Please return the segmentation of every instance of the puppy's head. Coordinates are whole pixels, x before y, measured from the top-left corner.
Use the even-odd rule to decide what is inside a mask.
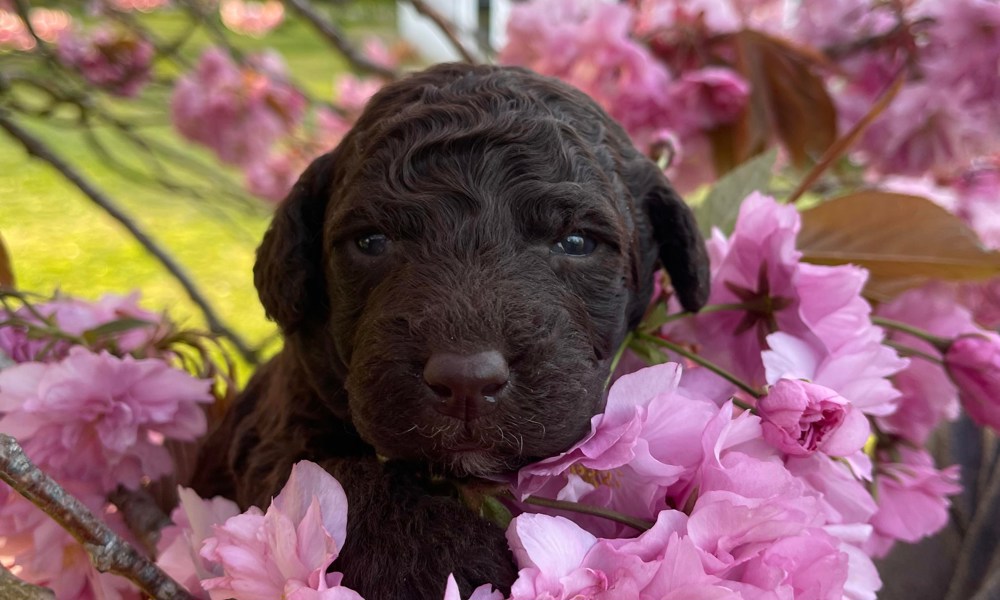
[[[610,361],[628,329],[636,325],[649,302],[654,272],[663,264],[684,307],[696,311],[708,296],[708,273],[703,244],[692,217],[655,165],[636,151],[621,128],[584,94],[558,81],[515,68],[441,65],[384,88],[371,101],[356,125],[335,151],[314,161],[277,213],[259,251],[254,277],[264,306],[321,386],[345,382],[347,405],[330,407],[348,415],[359,432],[384,457],[427,461],[458,475],[490,475],[563,451],[587,433],[591,417],[602,409]],[[344,397],[331,388],[329,398]]]

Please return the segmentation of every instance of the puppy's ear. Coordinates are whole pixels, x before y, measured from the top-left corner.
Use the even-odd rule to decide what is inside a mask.
[[[652,288],[654,274],[658,264],[665,268],[681,304],[688,311],[697,311],[707,303],[710,285],[710,269],[706,249],[692,212],[685,202],[677,195],[660,169],[647,158],[637,155],[626,167],[626,180],[633,198],[636,240],[633,245],[636,253],[634,257],[636,293],[629,309],[630,326],[635,327],[647,308]]]
[[[322,239],[324,216],[332,191],[337,151],[335,150],[314,160],[300,177],[289,194],[279,206],[258,250],[254,270],[254,282],[268,317],[278,323],[284,333],[291,333],[311,317],[325,314],[328,304],[322,265]]]
[[[644,208],[652,229],[653,238],[658,246],[658,255],[660,262],[670,276],[671,283],[683,308],[694,313],[707,303],[710,290],[710,265],[703,239],[691,209],[676,193],[663,175],[658,173],[658,181],[646,194],[643,200]]]

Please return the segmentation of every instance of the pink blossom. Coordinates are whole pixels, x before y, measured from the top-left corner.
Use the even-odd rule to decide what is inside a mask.
[[[249,164],[244,169],[245,184],[248,191],[257,196],[273,202],[279,202],[286,197],[305,166],[306,160],[298,153],[290,151],[271,154],[266,160]]]
[[[507,532],[509,543],[521,570],[511,590],[511,600],[568,600],[578,598],[592,598],[596,600],[614,600],[620,598],[654,598],[668,600],[694,599],[701,600],[738,598],[718,578],[706,573],[701,563],[701,554],[683,534],[685,516],[674,511],[663,511],[653,528],[634,539],[599,540],[566,518],[535,514],[523,514],[514,519]]]
[[[251,0],[221,0],[219,12],[224,26],[237,33],[258,38],[262,37],[282,23],[284,19],[284,7],[282,3],[276,0],[266,0],[262,2]]]
[[[563,454],[525,467],[518,474],[516,490],[522,497],[535,494],[608,507],[641,518],[653,519],[662,507],[667,489],[688,480],[702,460],[701,442],[705,426],[721,411],[714,402],[695,393],[679,389],[681,370],[677,364],[667,363],[622,376],[611,387],[605,413],[594,417],[590,434]],[[610,535],[622,532],[605,519],[580,521],[596,531]]]
[[[133,584],[124,578],[115,575],[100,573],[93,567],[86,551],[69,533],[32,503],[0,482],[0,561],[6,568],[11,569],[24,581],[51,589],[58,599],[89,600],[139,600],[140,594]],[[63,479],[60,483],[92,512],[100,517],[117,533],[130,542],[134,542],[118,513],[110,511],[104,494],[91,484]]]
[[[192,593],[197,593],[199,598],[207,598],[208,594],[201,586],[201,580],[221,575],[221,571],[208,563],[200,556],[199,551],[205,539],[212,536],[212,527],[221,524],[240,513],[238,506],[230,500],[218,496],[210,500],[203,500],[191,489],[179,487],[178,492],[180,503],[171,513],[172,524],[162,529],[157,546],[158,550],[157,565]]]
[[[817,451],[833,456],[844,456],[858,451],[864,446],[870,431],[867,420],[862,413],[854,408],[834,390],[804,381],[791,379],[781,379],[769,389],[768,394],[758,401],[757,409],[762,419],[763,437],[771,444],[783,452],[794,456],[807,455]]]
[[[86,35],[67,30],[59,38],[57,46],[58,56],[63,63],[79,72],[88,82],[118,96],[129,97],[136,96],[151,78],[151,63],[154,51],[151,43],[133,33],[107,27],[100,27]]]
[[[945,366],[949,375],[958,387],[963,408],[975,422],[1000,431],[1000,336],[992,332],[960,336],[952,342],[944,356]]]
[[[213,600],[269,600],[280,597],[292,600],[361,600],[357,593],[339,585],[342,577],[341,573],[327,573],[327,569],[342,549],[346,537],[347,499],[339,483],[321,467],[308,461],[301,461],[294,466],[288,482],[265,513],[254,507],[242,514],[229,518],[224,525],[213,527],[214,534],[205,541],[200,553],[203,558],[218,565],[222,572],[221,576],[201,581]]]
[[[7,48],[19,51],[26,51],[30,50],[34,47],[36,42],[26,27],[24,21],[15,13],[0,8],[0,48]]]
[[[485,584],[476,588],[468,598],[467,600],[503,600],[503,594],[498,591],[493,591],[490,584]],[[462,600],[458,586],[453,575],[449,575],[446,585],[445,595],[443,600]]]
[[[749,83],[731,69],[718,67],[707,67],[686,72],[670,87],[671,100],[684,115],[677,118],[679,134],[686,135],[699,131],[707,131],[719,126],[733,122],[739,115],[746,105],[750,90]]]
[[[983,282],[972,282],[961,284],[958,288],[958,296],[960,301],[972,314],[976,323],[985,328],[994,329],[1000,328],[1000,277]]]
[[[945,6],[935,2],[921,2],[915,7],[913,18],[933,18],[933,25],[928,27],[920,59],[924,77],[934,85],[945,87],[968,86],[970,92],[965,109],[970,114],[996,126],[1000,111],[996,104],[996,98],[1000,96],[1000,83],[995,66],[1000,60],[1000,5],[989,0],[957,0]],[[979,141],[989,140],[991,127],[978,132]],[[992,148],[981,150],[982,155],[997,150],[996,141],[992,140]]]
[[[958,391],[950,381],[941,366],[920,358],[913,358],[908,368],[892,378],[902,394],[899,400],[899,408],[894,413],[879,416],[878,425],[884,431],[896,434],[916,444],[924,444],[933,429],[942,421],[956,419],[960,408]],[[941,284],[928,284],[919,288],[905,292],[889,303],[881,305],[878,310],[879,316],[921,328],[944,339],[979,331],[969,312],[956,301],[954,290]],[[940,352],[928,342],[894,330],[889,339],[933,357],[941,357]]]
[[[838,540],[819,529],[810,529],[800,535],[781,538],[747,563],[741,581],[765,590],[787,589],[793,598],[839,600],[844,597],[844,589],[848,576],[848,555],[840,550]]]
[[[655,59],[645,47],[631,38],[633,11],[625,5],[592,0],[581,2],[573,0],[537,0],[513,6],[507,29],[508,44],[500,51],[500,63],[524,66],[543,74],[557,77],[574,85],[587,93],[620,122],[641,145],[652,135],[675,124],[674,111],[665,92],[671,78],[665,67]]]
[[[117,353],[133,353],[144,356],[158,356],[153,344],[168,333],[169,325],[162,316],[150,312],[138,306],[139,294],[135,292],[127,296],[108,294],[93,302],[60,295],[48,302],[32,305],[32,310],[22,308],[10,314],[0,308],[0,319],[12,319],[34,325],[53,326],[63,333],[84,338],[90,336],[89,343],[92,348],[106,348]],[[52,336],[40,335],[36,332],[29,335],[27,326],[13,324],[0,328],[0,351],[16,362],[40,360],[50,361],[65,357],[71,346],[70,342]],[[135,326],[98,337],[94,336],[94,332],[123,320],[133,320]]]
[[[676,29],[691,28],[697,24],[703,24],[706,30],[713,33],[724,33],[733,32],[747,26],[761,30],[767,21],[780,14],[780,3],[773,0],[638,0],[637,4],[639,13],[639,21],[636,27],[637,34],[645,35],[659,31]]]
[[[753,385],[762,385],[768,378],[761,352],[768,349],[768,336],[778,331],[795,338],[810,349],[809,359],[814,368],[833,362],[862,364],[857,357],[878,358],[866,366],[865,379],[876,381],[902,367],[895,353],[881,346],[882,332],[870,322],[870,306],[859,296],[867,273],[853,266],[829,267],[803,264],[795,243],[801,220],[795,207],[778,205],[772,198],[754,192],[743,201],[733,234],[728,239],[716,230],[707,245],[713,269],[709,305],[734,305],[733,309],[712,311],[672,323],[663,329],[667,337],[696,346],[700,353]],[[848,397],[838,385],[857,376],[857,372],[838,367],[826,369],[831,377],[842,381],[816,382],[836,390],[868,413],[879,409],[869,408],[891,401],[895,396],[885,392],[886,385],[873,388],[871,398]],[[783,376],[813,379],[814,372],[805,375],[775,372],[771,383]],[[868,392],[859,387],[858,394],[867,396]]]
[[[334,97],[339,106],[349,114],[355,117],[359,115],[370,98],[384,85],[383,81],[376,78],[360,78],[349,74],[338,77],[335,84]]]
[[[367,58],[375,63],[388,68],[394,68],[399,67],[400,60],[399,51],[392,50],[386,46],[380,38],[376,36],[368,36],[364,39],[363,46],[363,50],[364,54]]]
[[[984,149],[981,129],[967,107],[974,91],[969,84],[961,83],[946,87],[937,82],[916,82],[910,84],[866,131],[861,140],[865,160],[880,172],[919,176],[929,171],[946,172],[966,163]]]
[[[170,0],[102,0],[115,9],[124,12],[136,11],[143,12],[150,12],[170,5]]]
[[[808,342],[783,332],[777,332],[767,336],[766,341],[769,349],[761,353],[768,383],[773,383],[783,378],[803,379],[835,390],[861,412],[871,415],[889,415],[896,412],[901,393],[889,378],[900,373],[911,362],[898,356],[895,350],[883,344],[881,330],[872,328],[832,352],[815,342]]]
[[[171,102],[172,117],[176,127],[186,138],[203,144],[214,150],[223,162],[244,166],[266,159],[273,144],[292,129],[301,120],[305,107],[305,98],[286,81],[284,65],[275,55],[258,55],[250,58],[244,66],[237,66],[224,51],[213,47],[204,53],[194,71],[178,79]]]
[[[864,549],[872,556],[878,558],[886,555],[896,541],[914,542],[926,536],[934,534],[948,522],[949,496],[961,492],[958,467],[954,466],[938,471],[926,450],[912,448],[905,445],[897,445],[893,451],[898,460],[883,453],[879,457],[875,497],[878,503],[878,512],[870,519],[875,531]]]
[[[792,18],[792,25],[784,33],[791,38],[815,48],[820,48],[849,43],[853,41],[885,34],[895,26],[896,20],[890,7],[874,4],[867,0],[805,0],[796,5]]]
[[[34,30],[38,37],[47,42],[54,43],[59,39],[63,32],[70,30],[72,26],[72,18],[66,11],[55,9],[36,7],[29,10],[29,19]]]
[[[50,364],[24,363],[0,370],[0,429],[18,439],[31,459],[55,475],[68,474],[78,480],[92,482],[107,493],[121,484],[135,488],[143,477],[158,478],[172,470],[169,454],[162,444],[164,437],[186,441],[194,440],[205,431],[205,416],[199,404],[211,402],[210,381],[197,379],[156,359],[118,358],[106,352],[96,354],[75,346],[62,361]]]
[[[0,49],[7,48],[19,51],[27,51],[33,49],[36,44],[35,38],[31,35],[20,16],[7,7],[0,5]],[[37,7],[29,10],[29,17],[32,27],[39,38],[50,43],[54,43],[64,31],[70,29],[73,21],[67,12],[61,10]]]
[[[993,249],[1000,249],[1000,158],[996,158],[993,164],[977,165],[964,173],[955,183],[955,189],[958,201],[954,212],[964,219],[979,235],[984,245]]]
[[[808,488],[804,493],[817,499],[827,525],[867,524],[877,509],[876,503],[860,478],[846,465],[839,461],[830,460],[826,455],[815,453],[807,456],[788,457],[785,462],[785,466],[792,475]]]

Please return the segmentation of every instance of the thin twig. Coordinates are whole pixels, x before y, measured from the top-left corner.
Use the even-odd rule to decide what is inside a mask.
[[[605,518],[628,526],[640,532],[644,532],[652,528],[654,524],[644,520],[619,513],[610,509],[568,501],[556,500],[530,495],[520,501],[525,503],[550,508]],[[517,499],[514,494],[507,492],[512,497]]]
[[[759,398],[764,395],[762,391],[755,388],[748,383],[709,360],[688,350],[681,345],[659,337],[638,332],[636,339],[662,346],[694,362],[718,375],[755,398]],[[745,410],[755,411],[753,407],[739,399],[733,398],[734,404]]]
[[[55,596],[52,590],[25,582],[14,575],[0,563],[0,596],[6,600],[55,600]]]
[[[472,64],[477,64],[478,62],[475,56],[465,45],[460,39],[459,34],[454,25],[439,12],[429,5],[423,0],[408,0],[417,12],[434,22],[441,32],[447,37],[449,41],[465,62]]]
[[[48,163],[85,194],[88,198],[125,227],[128,231],[149,253],[153,255],[182,286],[190,298],[201,310],[212,332],[228,338],[244,358],[254,365],[257,360],[256,354],[239,335],[224,324],[208,301],[176,260],[143,230],[108,197],[96,188],[70,165],[55,154],[41,141],[9,118],[5,111],[0,111],[0,126],[23,145],[28,153]]]
[[[344,33],[335,25],[318,13],[308,0],[285,0],[286,4],[302,17],[325,39],[351,63],[357,69],[380,76],[389,80],[399,79],[399,73],[392,69],[372,61],[367,58],[350,43]]]
[[[14,6],[17,13],[21,19],[25,28],[35,41],[36,49],[49,59],[53,58],[47,44],[38,34],[31,23],[29,5],[26,0],[14,0]]]
[[[829,167],[847,151],[861,135],[891,103],[902,87],[906,78],[906,69],[901,69],[889,87],[885,90],[872,107],[846,134],[836,140],[829,146],[815,166],[810,170],[788,198],[788,203],[793,204],[803,196],[829,168]]]
[[[943,361],[939,356],[935,356],[931,354],[891,340],[885,340],[881,343],[896,350],[901,356],[908,357],[916,357],[938,365],[942,365]]]
[[[0,478],[16,491],[41,509],[83,545],[96,569],[101,572],[110,573],[124,577],[136,584],[141,590],[156,600],[194,600],[190,594],[152,561],[112,531],[105,523],[95,516],[77,499],[68,493],[54,480],[39,469],[31,462],[13,437],[0,433]]]
[[[912,325],[902,322],[878,316],[871,316],[872,323],[886,329],[890,329],[905,333],[927,342],[932,345],[943,354],[947,351],[952,342],[952,340],[938,336],[928,331]]]

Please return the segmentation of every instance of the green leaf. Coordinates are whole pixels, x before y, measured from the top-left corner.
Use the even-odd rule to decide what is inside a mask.
[[[629,349],[645,362],[650,365],[655,365],[665,363],[668,359],[660,347],[635,337],[629,347]]]
[[[480,513],[483,518],[495,524],[501,529],[506,530],[513,518],[512,514],[508,508],[499,500],[496,497],[487,495],[483,498],[480,507]]]
[[[132,330],[157,325],[151,321],[128,317],[108,322],[92,329],[83,332],[82,336],[88,344],[92,344],[108,336]]]
[[[766,189],[772,178],[772,171],[776,160],[777,150],[772,149],[747,161],[728,173],[716,183],[701,203],[693,208],[703,235],[708,236],[713,226],[728,234],[733,230],[742,201],[752,192]]]

